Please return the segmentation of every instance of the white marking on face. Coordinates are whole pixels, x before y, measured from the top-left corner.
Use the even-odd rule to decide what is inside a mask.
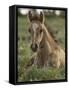
[[[32,27],[34,31],[35,33],[36,31],[36,30],[38,27],[39,26],[35,23],[33,23]]]
[[[34,39],[34,43],[35,41],[36,35],[36,31],[38,27],[39,26],[35,23],[34,22],[32,26],[34,33],[34,37],[33,35]]]

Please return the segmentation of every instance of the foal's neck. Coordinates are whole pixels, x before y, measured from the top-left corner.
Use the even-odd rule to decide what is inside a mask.
[[[51,52],[53,51],[53,49],[57,48],[57,44],[52,37],[45,26],[43,24],[43,35],[44,33],[42,43],[44,46],[43,46],[46,51]]]

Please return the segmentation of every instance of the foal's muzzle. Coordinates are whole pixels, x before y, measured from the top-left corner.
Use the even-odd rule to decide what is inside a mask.
[[[37,44],[31,44],[31,48],[33,52],[36,52],[38,47]]]

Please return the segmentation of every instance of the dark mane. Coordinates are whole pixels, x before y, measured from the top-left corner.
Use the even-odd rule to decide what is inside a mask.
[[[40,21],[40,15],[35,11],[36,12],[31,12],[33,13],[29,12],[30,13],[30,17],[29,15],[31,21],[35,21],[33,20],[38,21]]]
[[[34,20],[40,21],[40,17],[38,15],[34,15],[32,18],[32,22]]]

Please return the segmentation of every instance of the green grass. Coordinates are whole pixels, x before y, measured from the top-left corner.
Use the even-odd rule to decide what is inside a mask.
[[[18,82],[28,81],[32,81],[45,80],[51,80],[60,79],[64,79],[65,77],[65,73],[64,68],[59,69],[51,68],[52,67],[47,68],[43,68],[39,69],[35,66],[31,66],[30,68],[26,69],[25,68],[25,67],[30,60],[30,58],[32,54],[32,52],[30,48],[30,42],[31,44],[30,36],[28,32],[28,27],[29,23],[28,25],[28,20],[26,16],[20,17],[19,15],[18,20],[18,40],[19,38],[18,43]],[[65,49],[65,21],[63,17],[51,16],[53,17],[47,17],[46,16],[45,21],[52,30],[53,33],[55,37],[58,41],[59,45],[64,49]]]

